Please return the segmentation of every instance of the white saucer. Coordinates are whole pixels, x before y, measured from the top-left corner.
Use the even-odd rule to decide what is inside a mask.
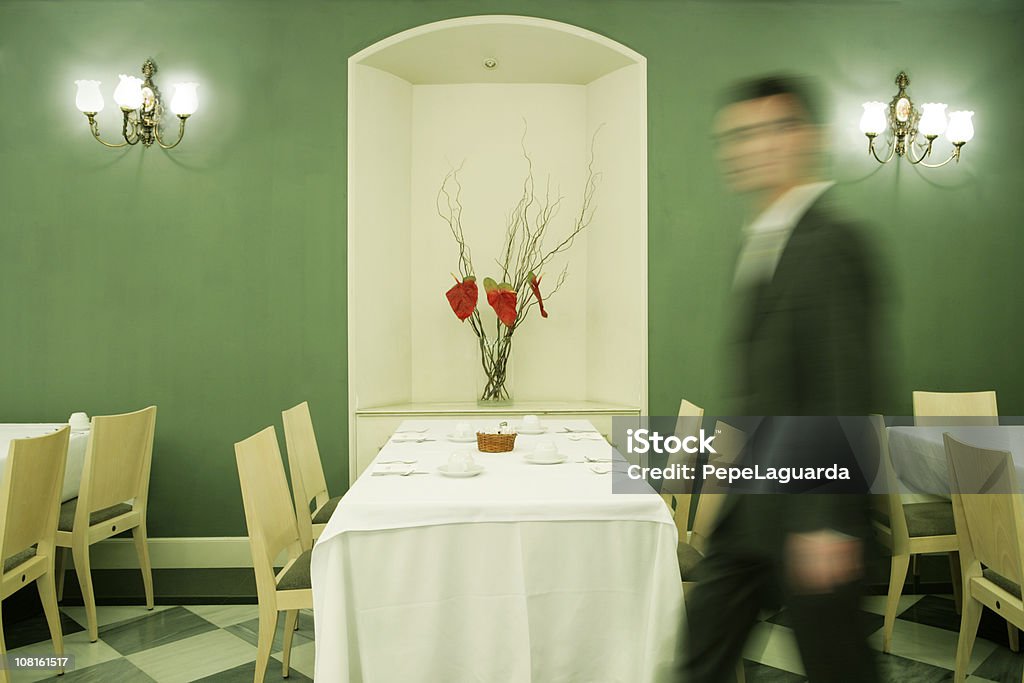
[[[531,435],[537,435],[545,433],[548,431],[548,427],[542,425],[534,429],[530,429],[524,426],[520,426],[515,429],[518,434]]]
[[[457,443],[475,443],[477,440],[476,434],[472,434],[464,436],[460,436],[454,433],[449,433],[445,436],[449,441]]]
[[[479,464],[469,465],[468,470],[462,471],[449,471],[449,470],[447,465],[441,465],[437,467],[438,472],[445,476],[456,478],[463,478],[472,477],[481,473],[486,469]]]
[[[566,462],[567,456],[563,454],[557,453],[549,457],[538,457],[533,453],[524,456],[524,461],[531,464],[545,465],[560,464]]]

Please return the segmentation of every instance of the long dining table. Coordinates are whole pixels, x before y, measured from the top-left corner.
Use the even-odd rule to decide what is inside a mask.
[[[69,439],[68,452],[61,498],[62,503],[77,498],[79,491],[89,433],[87,429],[71,432]],[[53,432],[68,425],[57,423],[0,423],[0,480],[4,476],[6,460],[8,456],[11,440],[40,436]]]
[[[668,678],[681,617],[682,595],[676,550],[677,530],[661,497],[646,488],[644,493],[613,493],[609,460],[614,452],[586,420],[548,420],[541,435],[518,434],[513,452],[478,453],[475,443],[452,443],[455,421],[410,420],[403,423],[342,499],[313,549],[311,567],[316,639],[315,679],[319,681],[414,682],[607,682],[642,683]],[[438,471],[454,453],[469,453],[485,471],[473,477],[448,477]],[[527,459],[541,440],[552,441],[567,460],[560,464],[530,464]],[[495,431],[497,420],[473,421],[472,431]]]

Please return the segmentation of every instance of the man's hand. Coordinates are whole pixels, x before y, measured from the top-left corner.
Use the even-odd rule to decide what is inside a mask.
[[[859,539],[828,529],[813,532],[788,534],[785,544],[785,565],[788,580],[793,591],[806,594],[833,592],[837,587],[850,583],[863,574],[863,544]]]

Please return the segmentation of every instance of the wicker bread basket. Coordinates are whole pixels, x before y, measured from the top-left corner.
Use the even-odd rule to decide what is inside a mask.
[[[476,432],[478,451],[486,453],[498,453],[509,452],[513,450],[517,434],[515,433],[505,433],[495,434],[480,432]]]

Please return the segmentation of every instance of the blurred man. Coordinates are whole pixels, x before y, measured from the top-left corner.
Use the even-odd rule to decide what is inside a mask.
[[[699,583],[685,595],[688,617],[680,663],[680,680],[689,683],[731,682],[745,642],[761,610],[786,605],[809,679],[813,682],[871,682],[877,678],[858,607],[868,527],[865,478],[836,416],[865,414],[872,408],[875,287],[871,259],[858,231],[828,210],[827,197],[831,184],[822,176],[822,137],[817,105],[807,83],[792,78],[774,77],[748,81],[733,89],[714,121],[719,158],[727,185],[750,200],[751,216],[735,271],[740,415],[765,416],[751,433],[747,448],[748,464],[797,467],[838,465],[850,468],[853,480],[833,483],[818,481],[763,485],[729,496],[698,572]]]

